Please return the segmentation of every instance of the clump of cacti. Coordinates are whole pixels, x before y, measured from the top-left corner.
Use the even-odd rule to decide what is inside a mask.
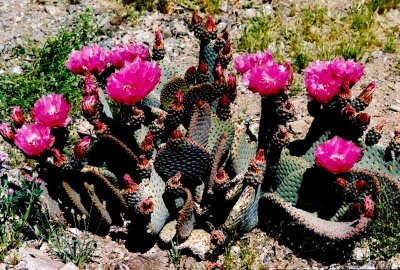
[[[369,221],[376,217],[374,209],[378,203],[387,203],[397,212],[400,206],[394,199],[399,193],[399,132],[397,131],[386,150],[375,145],[380,139],[384,123],[368,131],[364,141],[362,137],[370,121],[370,116],[363,111],[371,101],[376,84],[372,83],[355,99],[351,99],[351,87],[363,76],[363,67],[356,62],[339,59],[329,62],[314,62],[306,70],[306,88],[312,99],[308,107],[315,120],[305,140],[292,143],[286,125],[295,115],[295,108],[288,91],[294,77],[289,63],[279,64],[269,51],[242,55],[236,58],[233,66],[242,76],[242,83],[251,91],[262,96],[260,128],[257,141],[251,141],[245,127],[235,126],[231,119],[237,91],[236,75],[226,72],[233,54],[228,32],[219,35],[212,16],[205,19],[195,12],[189,27],[200,41],[199,66],[190,67],[181,74],[178,69],[163,61],[165,53],[161,32],[157,31],[151,54],[145,46],[134,44],[122,45],[107,52],[96,45],[72,52],[65,66],[72,72],[81,75],[84,83],[82,105],[83,114],[94,128],[94,134],[82,134],[81,139],[71,133],[70,106],[62,95],[50,94],[37,101],[31,112],[31,124],[18,107],[14,109],[11,118],[13,124],[0,124],[0,133],[6,141],[19,147],[26,156],[37,160],[39,173],[46,181],[50,196],[81,215],[91,215],[89,229],[105,235],[112,224],[121,225],[124,219],[130,221],[130,233],[134,242],[136,235],[151,242],[157,235],[164,244],[179,240],[179,249],[188,249],[201,259],[219,253],[232,238],[251,230],[270,216],[280,213],[283,220],[328,241],[352,240],[366,229]],[[268,207],[259,207],[259,201]]]

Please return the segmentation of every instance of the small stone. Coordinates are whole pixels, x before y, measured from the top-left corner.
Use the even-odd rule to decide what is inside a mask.
[[[52,5],[47,5],[49,6],[45,6],[45,11],[49,14],[53,16],[57,15],[58,11],[57,7],[56,7]]]
[[[220,10],[223,12],[227,12],[229,7],[229,5],[228,1],[224,1],[220,7]]]
[[[23,71],[21,67],[19,66],[14,66],[13,68],[12,66],[11,72],[16,75],[19,75],[23,73]]]
[[[273,8],[271,4],[267,3],[268,4],[264,4],[263,7],[263,15],[266,15],[267,16],[272,14],[273,12]]]
[[[71,262],[70,262],[66,264],[60,268],[58,269],[61,270],[79,270],[79,268]]]
[[[353,251],[353,252],[352,256],[355,261],[359,263],[363,263],[367,261],[369,258],[371,254],[370,255],[370,250],[368,246],[364,246],[366,247],[356,247]]]
[[[231,250],[235,255],[239,255],[241,250],[239,246],[232,246]]]
[[[393,105],[389,107],[389,109],[396,112],[400,112],[400,105]]]
[[[289,125],[291,131],[296,134],[301,134],[303,130],[303,129],[306,125],[306,122],[302,119],[299,120],[291,123]]]
[[[187,33],[188,31],[187,27],[182,22],[178,20],[174,20],[174,21],[171,28],[172,28],[171,30],[172,34],[177,35],[183,35]]]
[[[251,18],[252,18],[256,17],[257,13],[256,15],[256,10],[252,8],[248,9],[246,9],[245,13],[246,17]]]

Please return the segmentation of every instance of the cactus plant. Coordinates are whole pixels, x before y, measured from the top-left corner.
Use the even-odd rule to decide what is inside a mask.
[[[340,60],[313,63],[305,70],[307,91],[313,97],[308,106],[314,121],[304,140],[291,142],[287,124],[295,115],[295,107],[289,95],[288,87],[294,78],[289,63],[279,64],[269,51],[243,55],[236,58],[233,66],[242,76],[242,83],[251,91],[261,95],[261,117],[258,141],[246,134],[244,126],[234,125],[231,119],[237,93],[236,75],[225,72],[233,53],[228,32],[218,36],[213,18],[209,16],[205,19],[194,12],[190,27],[200,42],[199,67],[190,67],[181,75],[178,68],[163,61],[165,50],[160,32],[156,32],[156,40],[151,53],[142,45],[124,45],[107,52],[96,45],[72,52],[66,66],[73,72],[81,75],[84,82],[83,114],[94,127],[94,134],[79,139],[70,131],[69,106],[62,96],[53,94],[42,98],[33,106],[31,123],[17,107],[11,115],[12,124],[1,123],[0,133],[6,141],[19,147],[25,155],[36,160],[39,174],[46,180],[49,195],[81,215],[91,215],[89,230],[106,235],[111,225],[122,225],[123,220],[130,220],[129,233],[133,242],[139,236],[150,244],[157,236],[166,246],[176,238],[181,242],[177,249],[188,249],[202,259],[215,256],[233,238],[275,218],[315,237],[325,243],[352,242],[366,230],[368,223],[375,218],[374,206],[385,203],[399,213],[400,205],[394,198],[399,196],[399,134],[397,130],[387,149],[377,146],[384,124],[369,130],[363,138],[371,117],[363,111],[370,102],[376,85],[372,83],[355,99],[351,99],[351,88],[363,74],[363,67],[356,62]]]

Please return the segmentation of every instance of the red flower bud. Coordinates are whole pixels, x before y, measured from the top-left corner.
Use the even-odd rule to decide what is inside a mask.
[[[199,99],[197,103],[196,102],[196,106],[199,110],[200,109],[205,105],[205,101],[203,99]]]
[[[91,140],[89,136],[85,136],[82,140],[78,141],[74,149],[74,157],[77,159],[81,159],[85,157],[89,148]]]
[[[372,96],[376,88],[377,84],[375,81],[373,81],[365,88],[363,90],[358,97],[358,99],[362,100],[364,103],[369,104],[372,100]]]
[[[13,106],[11,117],[11,119],[14,124],[17,128],[21,127],[26,121],[25,117],[20,107],[18,106],[14,107]]]
[[[224,94],[224,96],[223,94],[219,100],[219,103],[218,103],[220,107],[224,108],[228,108],[230,104],[230,101],[228,97]]]
[[[356,119],[357,123],[361,126],[368,126],[370,122],[371,117],[370,116],[369,114],[365,113],[359,113],[356,117]]]
[[[171,134],[171,138],[174,139],[179,139],[183,138],[183,134],[179,131],[177,130],[173,130]]]
[[[145,155],[140,155],[138,159],[138,166],[143,167],[147,166],[149,164],[149,160],[147,159]]]
[[[232,50],[232,46],[230,42],[227,42],[225,46],[223,47],[222,52],[223,55],[228,55],[230,54]]]
[[[236,90],[236,86],[237,86],[236,82],[236,78],[234,74],[230,73],[229,75],[228,73],[227,84],[226,82],[228,90],[233,90],[229,92],[231,92]]]
[[[154,147],[154,144],[153,137],[150,131],[146,134],[146,135],[145,139],[142,141],[141,146],[140,145],[142,151],[147,152],[152,151]]]
[[[183,94],[181,89],[180,88],[175,96],[174,105],[178,106],[183,104]]]
[[[336,183],[340,186],[344,188],[347,188],[348,186],[348,181],[347,183],[346,179],[339,177],[336,179]]]
[[[53,157],[53,163],[57,166],[59,167],[64,165],[66,161],[66,157],[61,153],[59,149],[55,148],[52,149]]]
[[[126,193],[133,193],[137,191],[138,190],[138,186],[130,176],[129,174],[125,174],[123,177],[124,182],[125,186],[124,191]]]
[[[81,104],[82,109],[85,115],[90,116],[94,116],[97,112],[97,106],[99,102],[98,97],[95,95],[90,95],[83,97]]]
[[[259,164],[266,164],[265,153],[264,149],[260,148],[257,152],[254,161]]]
[[[222,35],[222,38],[226,41],[228,41],[230,36],[229,32],[226,30],[225,30]]]
[[[151,214],[154,210],[154,204],[151,197],[149,197],[143,201],[139,207],[141,213],[147,215]]]
[[[205,74],[207,74],[209,70],[209,68],[207,64],[203,61],[202,60],[199,64],[197,71],[200,73]]]
[[[368,218],[372,218],[374,215],[374,203],[370,195],[364,198],[364,216]]]
[[[290,72],[290,77],[289,75],[288,83],[286,84],[291,85],[292,83],[294,78],[293,71],[293,70],[289,62],[287,60],[284,65],[286,69]]]
[[[186,72],[187,73],[192,75],[196,74],[196,67],[194,66],[190,67],[189,67]]]
[[[220,78],[220,77],[224,76],[224,70],[221,64],[221,63],[218,62],[217,66],[215,70],[215,72],[216,78]]]
[[[157,30],[155,33],[155,44],[154,46],[159,48],[162,47],[163,43],[163,40],[162,35],[160,31],[161,30]]]
[[[368,182],[364,180],[359,180],[355,181],[355,186],[358,191],[362,191],[366,189]]]
[[[348,104],[342,109],[342,115],[346,118],[344,119],[350,120],[354,119],[356,116],[356,111],[352,105]]]
[[[207,18],[206,23],[206,27],[205,31],[208,32],[213,32],[217,31],[217,28],[214,21],[213,17],[210,15],[208,15]]]
[[[15,138],[15,133],[12,128],[10,124],[5,123],[1,123],[0,126],[0,134],[3,138],[3,139],[9,143],[13,143]]]
[[[203,22],[203,18],[199,15],[198,15],[196,11],[193,11],[192,16],[192,24],[195,25],[201,24]]]

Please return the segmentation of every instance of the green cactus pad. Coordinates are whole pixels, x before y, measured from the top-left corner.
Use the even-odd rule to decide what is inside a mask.
[[[344,203],[337,211],[334,216],[330,219],[330,221],[339,222],[348,212],[350,208],[350,204],[348,203]]]
[[[209,136],[207,144],[207,148],[210,153],[213,150],[223,134],[225,133],[227,136],[227,141],[225,145],[225,149],[224,152],[228,150],[232,144],[235,130],[233,125],[229,120],[223,121],[219,119],[214,115],[212,115],[211,120],[211,127],[209,132]]]
[[[187,239],[191,233],[195,224],[194,207],[194,202],[192,196],[190,192],[187,188],[183,188],[185,195],[185,202],[182,208],[179,212],[176,227],[178,239],[181,241]]]
[[[81,200],[81,195],[72,188],[66,181],[62,181],[61,184],[61,189],[64,191],[67,198],[73,206],[76,209],[82,214],[89,216],[89,213],[82,203]]]
[[[332,132],[328,131],[323,134],[323,135],[319,137],[319,139],[312,143],[311,147],[307,150],[307,152],[301,157],[305,160],[310,164],[313,165],[315,162],[315,157],[314,153],[317,146],[322,143],[326,141],[330,138]]]
[[[168,180],[179,172],[181,172],[186,179],[196,181],[194,180],[202,179],[208,175],[210,171],[211,161],[210,155],[204,147],[195,142],[185,139],[180,139],[173,142],[169,140],[167,143],[158,153],[155,159],[154,165],[157,171],[164,180]]]
[[[381,172],[389,175],[396,179],[400,179],[400,159],[394,160],[387,160],[385,153],[385,149],[377,145],[373,145],[375,146],[367,147],[364,151],[362,159],[357,163],[356,162],[355,168],[366,169],[377,168]]]
[[[198,109],[193,113],[188,130],[188,138],[193,141],[195,141],[200,144],[206,148],[209,135],[209,131],[211,127],[211,110],[210,106],[206,103],[201,110]]]
[[[213,43],[203,44],[202,42],[202,45],[200,49],[200,60],[204,60],[208,67],[209,67],[210,75],[210,82],[213,82],[214,80],[215,70],[216,66],[216,62],[218,55],[215,51],[214,49],[214,45]]]
[[[150,197],[152,197],[155,208],[151,215],[151,219],[150,223],[147,227],[147,232],[154,235],[160,232],[169,216],[169,212],[166,206],[162,196],[164,192],[165,188],[165,183],[161,177],[157,173],[153,168],[151,173],[149,183],[149,187]]]
[[[160,97],[161,107],[166,110],[168,109],[174,100],[176,95],[180,89],[184,95],[187,91],[187,87],[186,83],[184,79],[179,77],[174,77],[166,83],[161,91]]]
[[[241,131],[236,132],[233,141],[231,149],[231,154],[232,166],[236,174],[240,174],[246,172],[249,164],[256,154],[257,146],[255,142],[248,142],[248,137],[244,129],[239,130]]]
[[[117,208],[122,210],[126,210],[127,206],[124,198],[120,192],[115,186],[115,185],[111,183],[105,175],[110,175],[115,179],[115,175],[108,171],[108,170],[91,166],[86,166],[80,171],[85,175],[89,175],[90,179],[96,187],[99,190],[107,196],[107,200],[115,204],[116,204]]]
[[[187,92],[184,96],[184,102],[185,116],[190,117],[197,103],[200,99],[204,100],[207,104],[211,105],[213,103],[216,98],[215,90],[212,84],[207,83],[203,83],[190,87]]]
[[[220,165],[222,156],[223,156],[225,148],[226,148],[227,138],[226,134],[224,132],[221,137],[219,141],[215,146],[213,151],[212,152],[213,159],[211,169],[210,178],[208,182],[208,191],[211,191]]]
[[[147,95],[145,99],[141,102],[147,106],[159,108],[161,106],[160,97],[162,90],[168,81],[179,74],[181,72],[171,63],[163,60],[158,62],[158,64],[161,70],[161,76],[160,81],[155,89]]]
[[[286,218],[291,226],[297,226],[313,235],[319,236],[326,240],[341,241],[351,239],[359,235],[365,231],[370,220],[362,216],[360,219],[349,222],[337,222],[325,220],[317,217],[313,214],[294,207],[278,195],[273,193],[266,193],[261,197],[260,204],[264,206],[260,209],[265,209],[276,215]]]
[[[224,230],[230,233],[240,232],[243,233],[247,232],[253,229],[258,223],[258,205],[260,194],[261,187],[259,185],[258,187],[246,186],[239,198],[233,207],[230,213],[223,226]]]
[[[95,188],[94,185],[84,182],[84,186],[88,196],[89,196],[92,203],[91,206],[92,211],[91,212],[91,222],[96,223],[100,226],[101,224],[101,227],[105,227],[103,232],[108,232],[109,228],[110,227],[112,223],[112,219],[105,206],[101,200],[99,198],[95,192]],[[94,215],[93,210],[97,212],[97,215],[99,215],[99,223],[97,223],[97,219],[93,219],[95,218],[95,213]]]
[[[201,229],[195,229],[191,234],[188,239],[177,247],[178,250],[186,251],[187,250],[192,254],[199,258],[199,259],[204,260],[209,253],[211,249],[211,243],[210,234],[207,232]]]

